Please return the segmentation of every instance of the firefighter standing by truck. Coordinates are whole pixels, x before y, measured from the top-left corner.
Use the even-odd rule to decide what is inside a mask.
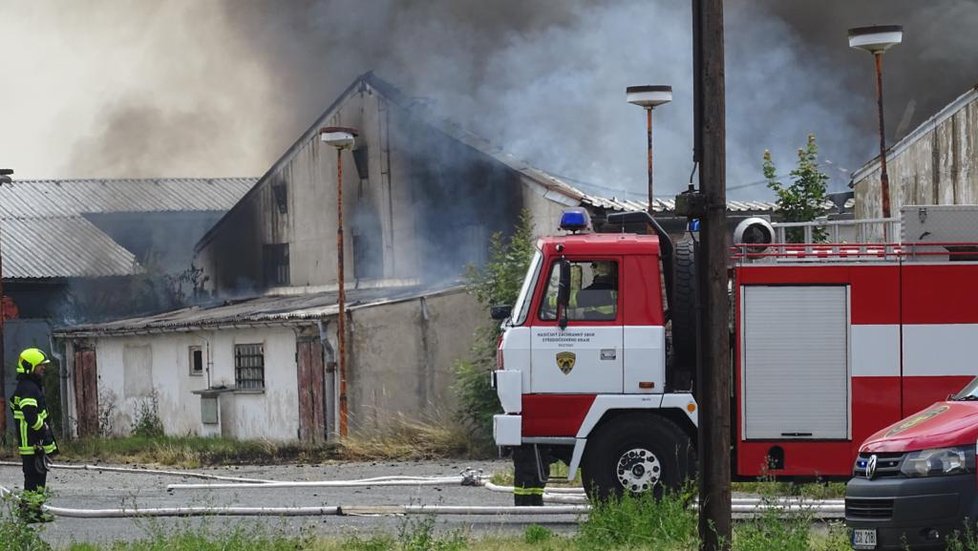
[[[49,416],[43,390],[43,377],[50,361],[44,352],[36,348],[27,348],[20,354],[16,367],[18,384],[10,402],[17,431],[18,452],[22,459],[25,494],[21,501],[20,510],[25,520],[33,522],[50,520],[50,516],[43,513],[41,509],[49,464],[49,457],[57,452],[57,447],[47,421]]]

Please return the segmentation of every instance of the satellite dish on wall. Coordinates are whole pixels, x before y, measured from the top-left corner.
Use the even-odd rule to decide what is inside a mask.
[[[734,245],[759,245],[747,248],[750,253],[762,253],[766,250],[768,245],[774,242],[775,235],[775,231],[772,225],[765,218],[753,217],[742,220],[736,227],[734,231],[733,238]]]

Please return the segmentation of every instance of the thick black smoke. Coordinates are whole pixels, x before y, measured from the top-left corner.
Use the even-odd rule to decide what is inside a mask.
[[[592,184],[596,193],[641,198],[644,188],[644,118],[638,108],[624,103],[624,87],[635,84],[673,84],[676,100],[656,111],[656,190],[667,196],[683,188],[691,165],[691,48],[689,2],[678,0],[533,1],[529,0],[325,0],[319,1],[227,0],[221,4],[171,3],[144,10],[146,17],[178,19],[183,27],[153,26],[143,29],[147,63],[159,69],[143,74],[154,94],[108,94],[88,137],[77,144],[69,167],[86,175],[129,176],[170,174],[217,175],[261,173],[357,74],[371,69],[409,93],[434,99],[434,110],[456,120],[541,168]],[[877,143],[871,57],[847,47],[846,28],[871,24],[903,24],[906,42],[886,54],[887,122],[890,143],[978,82],[977,3],[973,0],[827,0],[734,0],[727,2],[728,184],[733,198],[768,198],[764,185],[747,185],[759,180],[762,150],[771,148],[783,173],[789,171],[808,131],[816,133],[835,188],[843,188],[849,172],[874,156]],[[170,84],[168,74],[179,60],[181,80]]]

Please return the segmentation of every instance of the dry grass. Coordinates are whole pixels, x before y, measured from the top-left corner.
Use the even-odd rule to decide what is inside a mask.
[[[484,442],[473,438],[471,429],[462,423],[446,415],[437,414],[428,420],[417,420],[400,416],[383,428],[363,431],[357,435],[346,438],[339,445],[338,454],[340,458],[348,460],[374,460],[378,459],[411,460],[432,459],[450,457],[491,457],[495,450]]]

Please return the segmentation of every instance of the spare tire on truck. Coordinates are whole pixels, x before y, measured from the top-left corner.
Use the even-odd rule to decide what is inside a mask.
[[[691,438],[675,423],[664,416],[648,413],[634,412],[616,417],[600,426],[589,436],[582,464],[582,476],[585,490],[592,502],[619,497],[625,493],[636,494],[651,492],[658,500],[667,491],[678,490],[686,480],[695,475],[696,467],[696,453]]]
[[[696,244],[691,238],[676,243],[673,255],[674,274],[673,279],[672,302],[669,306],[671,322],[671,334],[672,348],[671,367],[676,379],[673,386],[677,388],[691,388],[690,384],[696,368],[697,298],[697,271],[695,254]]]

